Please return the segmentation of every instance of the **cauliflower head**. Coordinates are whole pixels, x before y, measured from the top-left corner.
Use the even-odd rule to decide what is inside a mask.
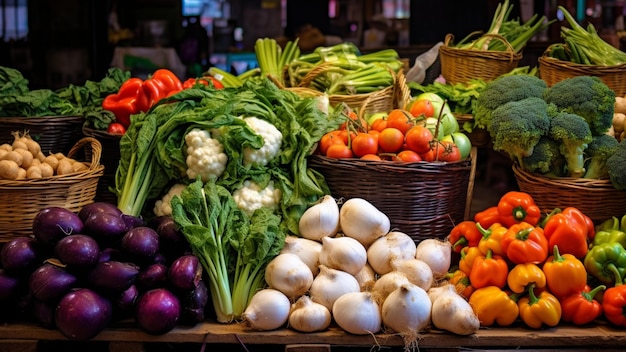
[[[172,215],[171,201],[174,196],[178,195],[186,188],[186,184],[173,184],[170,188],[166,194],[160,199],[156,201],[154,206],[153,211],[156,216],[161,216]]]
[[[220,141],[212,137],[210,132],[202,129],[194,128],[185,135],[185,142],[187,146],[187,154],[186,163],[188,168],[186,171],[187,176],[192,180],[199,176],[205,182],[210,178],[218,178],[224,172],[229,157],[224,152],[224,146]]]
[[[266,166],[272,159],[278,155],[282,144],[282,134],[272,123],[256,117],[247,117],[243,119],[250,128],[263,138],[263,145],[260,149],[256,149],[249,147],[244,148],[243,153],[244,161],[244,166]]]
[[[274,209],[278,206],[282,196],[282,192],[274,186],[274,182],[270,181],[266,187],[262,189],[257,183],[251,180],[246,180],[241,188],[237,189],[233,192],[233,197],[239,209],[245,212],[249,216],[253,215],[254,211],[262,207],[266,207]]]

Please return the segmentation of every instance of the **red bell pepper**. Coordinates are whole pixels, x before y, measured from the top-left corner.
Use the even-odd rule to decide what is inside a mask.
[[[223,83],[211,76],[201,76],[203,77],[195,78],[189,78],[183,82],[183,89],[188,89],[193,87],[197,84],[201,84],[207,86],[211,86],[217,89],[223,89],[224,87]]]
[[[479,242],[483,236],[477,227],[475,222],[470,220],[466,220],[459,223],[453,227],[448,236],[448,241],[452,244],[452,248],[454,252],[460,253],[461,249],[466,246],[470,246],[473,247],[477,246]]]
[[[544,233],[548,241],[549,248],[553,248],[557,245],[561,254],[570,254],[580,259],[584,258],[588,251],[589,242],[588,229],[584,214],[574,207],[568,207],[567,212],[557,209],[549,214],[543,224]]]
[[[562,299],[561,298],[562,314],[562,320],[565,322],[570,322],[576,325],[582,325],[587,324],[600,317],[603,312],[601,303],[594,297],[600,292],[606,289],[606,285],[600,285],[591,290],[587,284],[580,292],[572,294]]]
[[[149,107],[150,107],[162,99],[179,92],[183,89],[182,83],[178,77],[171,71],[167,69],[158,69],[148,78],[143,83],[143,89],[149,103]]]
[[[490,227],[496,223],[500,223],[500,214],[497,206],[493,206],[476,213],[474,217],[474,221],[479,224],[486,229]]]
[[[501,241],[502,248],[506,256],[513,264],[532,263],[539,264],[544,262],[548,256],[548,242],[541,227],[524,222],[514,224],[508,228]]]
[[[616,284],[616,285],[607,289],[604,293],[602,300],[602,308],[605,316],[610,323],[620,327],[626,327],[626,284]]]
[[[143,92],[143,81],[138,78],[131,78],[122,83],[117,93],[110,94],[103,99],[102,106],[103,109],[113,112],[116,118],[116,121],[123,125],[126,129],[130,124],[130,115],[136,114],[143,110],[149,104]]]
[[[509,191],[500,198],[497,206],[501,221],[504,226],[508,227],[521,222],[525,222],[533,225],[537,225],[541,217],[541,211],[530,194],[524,192],[514,191]]]

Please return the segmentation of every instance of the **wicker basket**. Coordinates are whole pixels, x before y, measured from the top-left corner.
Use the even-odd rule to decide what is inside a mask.
[[[562,80],[578,76],[596,76],[615,92],[617,96],[622,96],[626,95],[626,63],[614,66],[602,66],[578,64],[550,57],[548,48],[538,60],[539,64],[539,76],[550,86]]]
[[[316,155],[309,156],[308,166],[324,175],[333,197],[346,199],[357,197],[368,200],[390,218],[392,227],[408,234],[417,242],[427,238],[445,238],[456,224],[469,218],[469,214],[473,190],[476,161],[476,148],[473,148],[469,159],[457,162],[428,162],[398,163],[386,161],[371,161],[356,159],[337,159]]]
[[[592,219],[595,223],[599,223],[613,216],[621,216],[626,213],[626,191],[617,191],[608,179],[599,180],[595,179],[573,178],[566,177],[552,178],[530,173],[514,164],[513,171],[520,190],[530,194],[543,212],[549,212],[556,208],[564,208],[570,206],[576,207]]]
[[[83,134],[86,136],[95,138],[102,144],[102,152],[101,163],[104,167],[104,172],[99,181],[94,201],[100,201],[117,204],[117,198],[116,194],[110,191],[109,187],[115,187],[115,176],[121,156],[120,151],[120,144],[121,136],[108,133],[105,131],[96,130],[88,127],[83,127]],[[88,159],[90,157],[87,153]]]
[[[450,45],[453,40],[453,34],[448,34],[445,38],[444,45],[439,46],[439,56],[441,63],[441,72],[446,81],[451,84],[468,82],[472,79],[481,79],[485,81],[490,81],[505,73],[507,73],[517,67],[519,62],[522,58],[521,54],[515,52],[506,39],[500,37],[498,40],[502,40],[510,49],[506,51],[482,50],[475,50],[455,48]]]
[[[0,133],[0,144],[9,142],[13,140],[12,132],[17,131],[21,132],[28,131],[31,137],[39,143],[44,154],[60,152],[67,154],[72,146],[82,137],[81,129],[84,120],[82,116],[49,116],[45,117],[0,117],[0,124],[3,130]]]
[[[93,203],[99,178],[103,175],[104,166],[100,165],[101,145],[96,138],[86,137],[79,140],[70,150],[67,155],[80,161],[77,152],[87,147],[91,148],[91,160],[85,163],[88,167],[87,171],[80,172],[64,175],[53,176],[48,178],[13,181],[9,180],[0,180],[0,242],[7,242],[16,236],[27,236],[32,234],[32,221],[39,211],[47,207],[56,206],[66,208],[77,213],[85,205]]]

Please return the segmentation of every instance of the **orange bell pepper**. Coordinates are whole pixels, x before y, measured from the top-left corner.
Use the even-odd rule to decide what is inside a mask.
[[[467,299],[469,299],[475,290],[475,289],[472,285],[468,275],[459,269],[452,272],[447,275],[448,282],[455,286],[456,292]]]
[[[602,300],[602,307],[604,314],[608,321],[614,325],[621,327],[626,327],[626,284],[616,284],[616,285],[607,289],[604,293]]]
[[[537,225],[541,217],[541,211],[530,194],[524,192],[514,191],[509,191],[502,196],[499,201],[497,206],[501,223],[507,227],[523,222],[533,225]]]
[[[459,223],[454,226],[447,237],[448,241],[452,244],[453,251],[459,253],[463,247],[468,246],[473,247],[477,246],[482,236],[477,227],[475,222],[470,220],[466,220]]]
[[[482,326],[491,326],[495,324],[502,326],[508,326],[513,324],[519,316],[519,307],[517,301],[517,295],[511,295],[507,292],[495,286],[488,286],[476,290],[469,299],[469,302],[477,316]]]
[[[483,228],[490,228],[493,224],[501,222],[500,218],[500,214],[497,206],[492,206],[475,214],[474,219],[475,222],[480,224]]]
[[[576,325],[584,325],[589,323],[600,317],[603,312],[601,304],[595,297],[598,293],[606,289],[606,285],[600,285],[591,290],[589,286],[585,285],[584,289],[576,293],[575,293],[561,299],[562,315],[562,320],[565,322],[570,322]]]
[[[569,207],[564,210],[557,209],[547,217],[543,224],[544,233],[548,241],[549,248],[553,248],[554,246],[558,246],[561,253],[566,254],[571,254],[580,259],[584,258],[588,251],[589,245],[588,227],[585,218],[587,216],[577,209],[572,207]]]
[[[518,264],[513,267],[508,274],[507,283],[510,290],[516,293],[523,293],[530,287],[540,289],[546,287],[546,276],[539,266],[533,263],[521,263],[523,264]]]
[[[504,235],[507,231],[507,228],[503,226],[499,223],[493,223],[488,229],[484,229],[481,223],[477,223],[476,225],[478,229],[481,233],[482,237],[478,244],[479,250],[484,254],[486,254],[488,250],[491,250],[494,255],[504,256],[504,252],[502,248],[501,241]]]
[[[514,224],[508,228],[501,241],[502,248],[507,258],[515,264],[528,263],[533,263],[538,264],[544,262],[548,256],[548,242],[541,227],[535,226],[530,223],[524,222]]]
[[[483,256],[482,252],[476,247],[464,247],[460,253],[459,265],[459,269],[469,276],[471,272],[474,262],[478,257]]]
[[[489,250],[487,254],[483,256],[478,256],[473,263],[471,271],[469,275],[470,281],[476,289],[488,286],[495,286],[503,289],[507,283],[507,277],[509,273],[507,263],[501,256],[495,255]]]
[[[517,302],[520,310],[520,318],[530,328],[538,329],[545,325],[552,327],[556,326],[560,322],[562,313],[562,308],[558,299],[553,295],[547,291],[543,290],[540,294],[536,295],[533,285],[528,289],[528,295],[523,297]]]
[[[542,268],[546,278],[546,284],[551,293],[560,299],[583,290],[587,283],[587,271],[582,261],[573,255],[568,253],[564,254],[560,254],[559,247],[554,245],[554,254],[547,258]]]

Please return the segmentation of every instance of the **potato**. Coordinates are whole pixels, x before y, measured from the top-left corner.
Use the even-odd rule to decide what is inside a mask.
[[[71,162],[68,158],[64,158],[60,160],[56,169],[56,174],[59,175],[63,175],[70,174],[74,172],[74,169]]]
[[[88,168],[85,164],[81,162],[76,161],[72,164],[74,172],[82,172],[88,170]]]
[[[55,170],[48,164],[46,163],[42,163],[38,166],[41,171],[41,175],[45,178],[54,176],[55,172]]]
[[[18,170],[18,175],[16,179],[17,180],[21,180],[26,179],[26,170],[20,167]]]
[[[22,158],[22,162],[20,165],[21,168],[27,169],[31,166],[34,159],[33,155],[29,150],[25,149],[15,149],[14,152],[21,154]]]
[[[615,103],[614,110],[615,112],[622,113],[626,114],[626,99],[625,97],[617,96],[615,99]]]
[[[8,151],[12,151],[13,149],[11,145],[7,143],[3,143],[5,144],[0,145],[0,149]]]
[[[615,132],[619,134],[620,133],[625,130],[626,118],[626,114],[618,112],[613,113],[612,126],[613,127]]]
[[[14,161],[17,165],[18,167],[22,165],[23,160],[23,156],[18,152],[14,150],[13,150],[6,153],[3,160],[9,160]]]
[[[26,178],[31,179],[37,179],[42,178],[42,174],[41,169],[39,166],[30,166],[26,171]]]
[[[0,160],[0,179],[13,180],[18,179],[19,175],[19,169],[23,170],[19,166],[14,160]]]
[[[41,162],[47,164],[56,172],[59,162],[59,160],[53,155],[49,155]]]
[[[58,152],[59,153],[52,154],[58,159],[56,160],[61,160],[66,158],[66,156],[62,153]]]

